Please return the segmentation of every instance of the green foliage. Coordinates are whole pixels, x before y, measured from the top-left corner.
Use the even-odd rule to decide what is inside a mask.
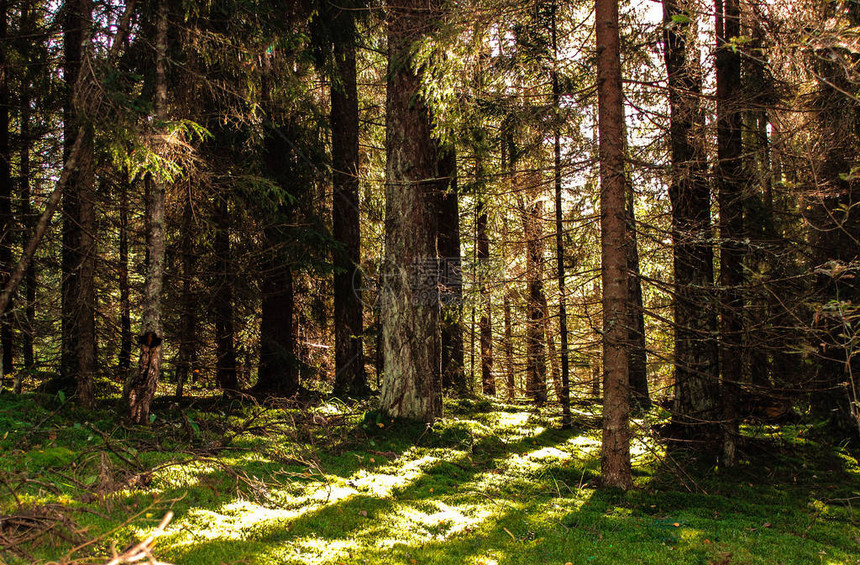
[[[860,493],[860,468],[854,455],[818,442],[812,427],[744,428],[744,458],[736,471],[714,474],[711,461],[700,461],[681,451],[663,459],[661,447],[645,436],[636,439],[652,446],[635,457],[637,489],[628,493],[598,489],[600,431],[583,418],[580,431],[558,431],[558,413],[495,403],[486,411],[486,400],[456,402],[447,406],[458,415],[427,426],[406,427],[371,410],[352,416],[342,405],[326,404],[302,410],[215,402],[155,407],[159,417],[150,429],[125,428],[109,410],[85,414],[69,403],[59,407],[47,397],[1,395],[0,424],[6,429],[0,473],[19,498],[17,503],[8,489],[0,496],[0,514],[13,515],[50,505],[99,541],[69,556],[74,559],[110,555],[110,541],[120,546],[146,535],[170,506],[177,516],[154,550],[159,559],[176,564],[243,563],[609,563],[811,563],[823,555],[832,563],[852,563],[856,557],[858,512],[849,502]],[[70,542],[45,531],[25,548],[33,559],[6,552],[2,558],[10,564],[55,562],[72,548]]]

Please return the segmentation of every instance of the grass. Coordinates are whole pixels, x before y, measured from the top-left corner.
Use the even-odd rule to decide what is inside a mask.
[[[371,564],[617,563],[765,564],[860,563],[860,470],[857,459],[843,449],[818,442],[815,428],[807,425],[746,428],[742,463],[730,472],[677,452],[671,458],[643,430],[656,422],[656,413],[636,422],[641,433],[633,445],[636,489],[627,493],[598,489],[600,434],[593,413],[576,412],[574,430],[561,431],[555,410],[483,401],[463,401],[446,404],[447,417],[430,428],[381,418],[364,406],[351,409],[327,403],[307,409],[218,402],[156,406],[152,427],[126,427],[109,407],[89,413],[50,397],[1,395],[0,404],[0,507],[1,563],[104,562],[111,552],[147,535],[169,508],[176,516],[155,547],[156,557],[175,564]]]

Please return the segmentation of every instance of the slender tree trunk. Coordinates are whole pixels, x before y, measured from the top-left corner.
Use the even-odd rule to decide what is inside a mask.
[[[293,396],[299,391],[299,378],[294,351],[295,347],[293,331],[294,293],[292,270],[288,266],[279,264],[275,259],[267,264],[263,275],[260,337],[261,335],[261,349],[257,383],[253,392],[286,397]]]
[[[439,303],[436,275],[438,269],[436,243],[438,213],[435,207],[438,177],[436,146],[431,137],[432,126],[428,109],[420,93],[420,78],[412,67],[411,54],[415,44],[434,27],[442,12],[438,1],[395,0],[388,3],[388,76],[386,110],[386,213],[384,282],[381,295],[385,360],[385,376],[381,393],[381,409],[392,416],[431,422],[442,415],[440,364]]]
[[[482,393],[493,397],[496,393],[495,379],[492,373],[493,366],[492,345],[491,305],[490,293],[485,281],[489,265],[488,213],[484,201],[479,197],[476,210],[477,222],[477,243],[476,258],[478,263],[479,277],[479,290],[482,300],[482,310],[479,322],[481,361]]]
[[[555,224],[559,319],[561,382],[560,401],[562,405],[562,428],[569,428],[571,424],[570,401],[570,385],[566,296],[565,257],[563,222],[561,147],[561,118],[558,114],[560,110],[560,88],[557,68],[553,67],[552,74],[553,103],[556,114],[556,121],[554,131],[554,178],[555,200]],[[553,1],[552,10],[552,37],[554,65],[558,64],[557,27],[557,1]]]
[[[10,276],[12,268],[12,235],[13,231],[11,161],[10,132],[10,106],[8,82],[9,74],[8,46],[10,42],[8,35],[8,0],[0,0],[0,284],[5,285]],[[8,315],[9,307],[0,314],[0,347],[2,347],[2,364],[0,364],[0,392],[2,392],[6,376],[14,372],[13,361],[13,333],[11,317]]]
[[[629,317],[628,328],[630,348],[629,353],[629,377],[631,393],[631,399],[640,409],[647,410],[651,404],[647,375],[647,353],[645,333],[644,310],[639,261],[638,243],[636,233],[635,204],[633,190],[628,186],[627,196],[628,232],[627,254],[628,266],[628,299]]]
[[[703,117],[699,105],[701,84],[688,59],[698,57],[698,52],[687,55],[687,37],[690,25],[682,18],[689,17],[679,0],[664,0],[664,50],[669,84],[670,124],[672,176],[669,193],[672,209],[673,258],[675,280],[675,394],[673,414],[673,433],[683,439],[703,439],[716,433],[715,425],[719,418],[719,367],[716,337],[717,329],[709,186],[702,128]]]
[[[25,76],[21,94],[20,131],[21,135],[20,164],[21,185],[20,183],[21,215],[24,231],[22,241],[28,241],[32,236],[34,229],[34,219],[31,204],[31,182],[30,149],[31,145],[30,118],[31,90],[28,80]],[[33,370],[35,366],[34,345],[35,317],[35,308],[37,281],[35,265],[31,262],[27,267],[24,278],[25,310],[25,316],[22,340],[22,351],[25,370]],[[30,21],[29,12],[26,8],[21,20],[26,22],[28,30]]]
[[[605,486],[627,489],[632,488],[632,476],[630,458],[628,355],[629,346],[627,333],[628,263],[625,251],[627,244],[626,186],[624,160],[624,118],[619,37],[618,0],[595,0],[595,10],[599,120],[599,153],[601,184],[600,202],[603,305],[603,348],[604,370],[603,431],[601,462],[601,478]]]
[[[213,297],[216,340],[216,376],[217,386],[226,394],[238,389],[237,363],[235,347],[235,339],[233,319],[234,308],[233,301],[233,281],[234,271],[230,241],[230,226],[229,203],[227,195],[222,193],[215,205],[215,232],[213,244],[217,265],[217,287]]]
[[[555,343],[550,321],[551,319],[549,311],[549,306],[545,296],[542,305],[544,325],[543,326],[545,342],[547,346],[547,357],[551,378],[558,402],[562,403],[562,387],[559,355],[555,347]]]
[[[516,392],[514,366],[513,343],[511,317],[511,300],[508,292],[506,291],[504,297],[504,328],[505,338],[506,380],[507,396],[508,400],[513,400],[516,396]]]
[[[150,407],[160,375],[163,342],[162,309],[162,291],[164,279],[165,259],[165,189],[163,180],[149,173],[144,180],[147,185],[146,215],[147,219],[147,257],[141,332],[137,339],[141,349],[137,374],[128,389],[128,400],[131,420],[139,425],[148,422]],[[167,116],[167,81],[166,77],[167,33],[167,0],[159,0],[157,5],[155,90],[154,111],[156,120],[163,121]]]
[[[128,186],[127,175],[125,175],[120,187],[119,232],[119,262],[118,271],[120,298],[120,348],[118,362],[119,371],[124,381],[130,377],[128,373],[130,368],[132,343],[130,301],[129,272],[128,194]]]
[[[440,182],[439,229],[437,244],[440,264],[442,316],[441,323],[442,387],[452,391],[458,396],[466,396],[468,390],[464,368],[464,350],[462,321],[463,303],[461,245],[459,219],[459,192],[457,178],[457,161],[455,147],[439,147],[439,172]]]
[[[363,320],[361,296],[362,276],[359,266],[360,262],[359,163],[359,108],[356,78],[355,24],[352,10],[341,10],[334,19],[341,20],[342,35],[334,40],[334,57],[336,73],[331,85],[331,114],[332,160],[334,172],[333,217],[333,237],[343,248],[334,252],[334,302],[335,370],[334,394],[341,396],[365,396],[369,391],[366,380],[363,350]]]
[[[737,406],[743,373],[743,297],[740,289],[743,284],[744,190],[742,127],[742,110],[739,106],[741,98],[741,65],[740,54],[728,44],[732,38],[740,37],[740,12],[737,0],[715,0],[716,20],[717,54],[716,58],[718,163],[716,169],[718,200],[720,212],[720,284],[723,295],[720,312],[720,324],[723,413],[723,465],[732,466],[736,460],[736,440],[738,432]]]
[[[195,369],[195,353],[197,346],[197,302],[194,287],[196,266],[194,236],[194,219],[193,198],[190,192],[186,195],[183,212],[182,239],[181,243],[182,265],[182,280],[181,303],[182,321],[178,357],[176,397],[182,397],[184,393],[184,385],[190,380],[194,383]]]

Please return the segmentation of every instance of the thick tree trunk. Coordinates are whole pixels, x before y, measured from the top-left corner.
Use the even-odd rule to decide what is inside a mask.
[[[437,243],[440,266],[440,280],[442,312],[441,327],[442,382],[444,388],[461,397],[469,393],[464,368],[464,349],[462,319],[463,311],[463,292],[459,207],[459,191],[457,179],[457,161],[455,147],[439,147],[439,175],[440,179],[439,228]]]
[[[150,408],[160,375],[163,341],[162,308],[162,294],[165,264],[165,189],[163,180],[149,173],[143,181],[148,185],[146,191],[147,199],[146,204],[147,232],[146,236],[147,256],[141,331],[137,341],[141,348],[137,374],[128,388],[128,399],[131,421],[140,424],[147,423]],[[167,0],[159,0],[156,18],[155,96],[154,111],[156,120],[163,121],[167,116],[167,89],[166,70],[167,40]]]
[[[420,93],[420,78],[412,67],[411,53],[416,42],[434,27],[441,13],[438,1],[396,0],[387,4],[389,40],[386,112],[386,207],[385,256],[381,300],[385,362],[385,376],[381,393],[381,409],[392,416],[431,422],[442,415],[440,362],[439,308],[436,241],[438,213],[436,209],[438,177],[436,145],[431,138],[432,126],[428,109]]]
[[[546,372],[545,334],[544,327],[545,323],[543,305],[545,298],[543,287],[544,257],[543,235],[540,223],[543,216],[543,203],[534,195],[530,195],[531,201],[527,208],[524,202],[520,202],[521,213],[526,243],[526,275],[528,283],[528,293],[526,341],[527,352],[526,369],[527,394],[539,406],[547,401]],[[529,186],[538,186],[535,178],[528,178]]]
[[[675,393],[673,413],[673,433],[682,439],[705,438],[717,432],[716,423],[719,419],[719,367],[718,363],[716,301],[714,281],[709,182],[702,130],[703,118],[699,106],[702,85],[691,69],[687,52],[687,36],[690,26],[682,18],[689,17],[679,0],[664,0],[664,49],[669,85],[671,162],[672,172],[669,193],[672,210],[673,259],[675,279]],[[682,17],[681,21],[675,21],[674,16]],[[694,52],[689,58],[699,57]]]
[[[722,377],[723,423],[723,465],[732,466],[736,460],[736,440],[738,432],[737,404],[739,400],[740,384],[743,378],[743,307],[744,301],[741,290],[744,280],[743,269],[744,251],[743,247],[744,229],[744,185],[742,128],[741,87],[741,55],[729,45],[730,40],[740,36],[740,14],[738,0],[715,0],[717,52],[716,58],[718,163],[716,169],[717,189],[720,214],[720,282],[723,298],[720,304],[720,362]]]
[[[628,489],[633,486],[630,459],[628,356],[627,308],[628,292],[628,263],[625,251],[627,244],[626,186],[624,160],[624,117],[619,38],[618,0],[595,0],[595,10],[599,120],[599,154],[601,183],[600,200],[603,307],[603,352],[604,366],[603,433],[601,460],[601,479],[605,486]]]
[[[64,159],[68,164],[73,155],[73,145],[80,136],[80,145],[63,193],[62,312],[62,353],[60,378],[48,384],[47,391],[70,390],[73,385],[78,401],[86,407],[94,403],[93,380],[95,369],[95,300],[93,278],[95,269],[93,188],[94,182],[93,159],[93,127],[83,115],[76,95],[83,56],[88,42],[92,7],[91,0],[76,0],[65,4],[65,14],[63,36],[65,62],[63,74],[66,88],[66,99],[64,105]]]
[[[279,264],[273,259],[266,267],[263,276],[260,336],[261,348],[257,382],[254,388],[255,393],[285,397],[290,397],[298,392],[299,380],[296,362],[293,329],[294,299],[293,276],[289,266]]]
[[[344,31],[334,42],[334,58],[336,74],[331,83],[331,114],[332,160],[334,173],[333,208],[333,236],[342,248],[334,251],[334,303],[335,373],[334,394],[340,396],[365,396],[369,391],[366,380],[363,349],[362,276],[359,268],[361,247],[359,201],[359,108],[356,78],[355,24],[351,10],[341,10],[335,18]]]

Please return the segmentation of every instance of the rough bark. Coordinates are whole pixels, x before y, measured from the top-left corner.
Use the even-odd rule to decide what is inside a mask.
[[[489,290],[485,281],[489,267],[489,260],[490,256],[488,230],[488,215],[486,206],[481,198],[479,197],[476,210],[477,224],[477,240],[476,257],[479,273],[479,291],[483,304],[479,324],[479,341],[481,357],[481,375],[482,391],[484,395],[494,396],[496,392],[495,380],[493,375],[491,303]]]
[[[717,132],[718,160],[716,168],[717,189],[720,214],[719,226],[720,236],[720,284],[722,296],[720,303],[720,362],[722,377],[723,420],[722,424],[723,442],[723,465],[733,466],[736,460],[736,439],[738,432],[737,406],[743,374],[743,308],[744,300],[742,295],[744,250],[744,186],[741,94],[741,64],[740,53],[728,44],[732,38],[740,37],[740,14],[738,0],[715,0],[717,41],[716,72]]]
[[[651,404],[647,374],[647,355],[643,300],[640,271],[638,244],[636,233],[635,203],[633,191],[628,186],[627,197],[628,229],[628,242],[626,247],[628,266],[628,312],[629,316],[628,329],[630,347],[629,354],[629,378],[631,394],[631,400],[641,409],[647,410]]]
[[[715,424],[719,418],[719,368],[716,335],[717,329],[709,187],[706,158],[700,129],[703,119],[699,105],[701,82],[689,64],[687,49],[688,23],[675,21],[672,16],[688,16],[680,0],[664,0],[664,52],[669,84],[671,167],[669,195],[672,206],[673,261],[675,280],[675,374],[673,418],[673,435],[685,439],[702,438],[716,433]],[[688,56],[697,57],[697,52]]]
[[[526,344],[527,349],[526,372],[527,394],[539,406],[547,401],[546,381],[545,324],[543,305],[545,298],[543,287],[544,257],[543,235],[540,223],[543,215],[543,202],[532,194],[528,207],[524,202],[520,203],[522,221],[526,242],[526,274],[528,286]],[[537,186],[536,179],[532,178],[527,181],[530,186]]]
[[[459,223],[459,191],[457,179],[457,158],[454,146],[439,147],[439,162],[440,196],[438,225],[439,229],[437,244],[440,266],[441,331],[442,379],[443,387],[458,396],[465,396],[468,392],[464,366],[464,349],[462,319],[463,309],[463,290],[460,229]]]
[[[229,202],[227,194],[221,194],[215,204],[214,222],[215,230],[213,249],[216,256],[216,288],[213,294],[213,310],[215,325],[216,355],[216,385],[226,394],[238,389],[237,361],[235,347],[233,289],[234,265],[230,240],[230,227]]]
[[[137,373],[128,388],[128,399],[131,421],[138,424],[146,423],[149,417],[149,409],[159,380],[163,345],[162,302],[165,262],[165,188],[163,180],[151,173],[143,180],[147,184],[145,208],[147,221],[146,245],[147,255],[141,331],[137,341],[141,348]],[[167,116],[167,90],[166,67],[167,43],[167,0],[159,0],[157,7],[156,37],[154,114],[157,121],[164,121]]]
[[[118,279],[120,295],[120,348],[118,358],[118,367],[120,375],[124,382],[129,376],[128,372],[130,368],[132,343],[129,276],[129,231],[128,208],[128,181],[124,178],[121,182],[119,200],[119,252]]]
[[[604,361],[603,432],[601,459],[601,481],[606,486],[627,489],[633,487],[629,447],[630,436],[629,427],[628,340],[627,330],[628,263],[625,251],[627,242],[626,187],[624,160],[624,118],[619,37],[618,0],[595,0],[595,15],[597,55],[597,80],[600,142],[599,147],[600,174],[601,268],[603,295],[603,357]]]
[[[64,128],[64,161],[72,161],[73,144],[80,137],[80,146],[62,196],[63,204],[62,303],[62,353],[60,379],[48,384],[47,391],[68,390],[74,385],[76,398],[87,407],[94,403],[93,380],[95,369],[95,299],[93,279],[95,268],[93,187],[94,183],[93,158],[93,134],[92,125],[84,114],[78,94],[88,80],[78,80],[81,70],[82,59],[88,49],[92,6],[90,0],[77,0],[65,4],[65,17],[63,22],[64,76],[66,91],[63,114]]]
[[[354,16],[350,10],[340,10],[334,18],[342,31],[334,40],[333,51],[336,75],[331,82],[331,120],[333,180],[333,236],[340,246],[334,253],[334,302],[335,370],[334,394],[341,396],[365,396],[369,391],[364,367],[362,302],[361,298],[362,274],[359,268],[361,247],[359,201],[359,109],[356,78],[356,57]]]
[[[556,121],[554,131],[554,164],[555,222],[558,298],[561,377],[560,401],[562,406],[562,428],[569,428],[571,424],[570,401],[570,387],[566,291],[565,260],[564,232],[562,198],[561,132],[560,99],[561,92],[557,69],[554,67],[551,75],[553,103],[556,114]],[[554,64],[558,65],[557,20],[557,1],[553,1],[552,10],[552,26],[551,30]]]
[[[178,356],[176,397],[182,397],[184,393],[184,386],[190,379],[193,384],[195,380],[195,353],[197,346],[197,300],[194,288],[194,281],[196,274],[196,264],[194,235],[194,215],[192,194],[188,193],[183,208],[182,238],[181,245],[182,274],[181,309],[182,314],[181,333]]]
[[[25,76],[21,91],[20,128],[21,138],[20,161],[20,168],[21,182],[20,186],[21,216],[24,229],[22,241],[28,241],[33,235],[35,224],[31,203],[30,160],[31,135],[30,130],[30,114],[31,94],[29,81]],[[25,370],[31,370],[35,369],[34,346],[35,308],[37,281],[36,266],[31,262],[26,268],[24,279],[25,311],[22,341],[22,352]],[[25,9],[22,19],[26,24],[30,23],[29,12]]]
[[[288,397],[293,396],[298,391],[299,381],[294,352],[293,318],[294,308],[294,299],[293,276],[290,268],[272,259],[266,267],[263,275],[260,335],[261,347],[257,382],[254,388],[255,393]]]
[[[8,83],[9,75],[8,44],[8,0],[1,0],[0,5],[0,283],[5,284],[9,279],[12,268],[12,237],[14,222],[12,211],[12,193],[10,132],[10,104]],[[9,306],[5,311],[0,312],[0,346],[2,350],[2,363],[0,363],[0,393],[2,391],[6,376],[14,372],[13,361],[13,333],[11,316],[8,315]]]
[[[396,0],[387,4],[388,34],[388,75],[386,107],[386,187],[385,252],[381,301],[385,371],[381,394],[381,409],[390,415],[423,421],[432,421],[442,415],[440,365],[439,302],[436,275],[438,265],[436,257],[437,212],[435,208],[438,172],[436,144],[432,140],[430,114],[419,90],[420,78],[412,65],[411,54],[415,43],[434,28],[440,14],[438,1]]]

